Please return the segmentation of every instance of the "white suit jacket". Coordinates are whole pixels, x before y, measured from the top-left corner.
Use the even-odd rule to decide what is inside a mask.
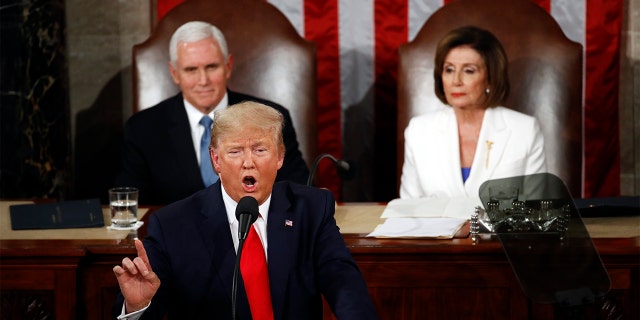
[[[457,121],[452,107],[446,107],[411,119],[405,131],[405,151],[399,198],[422,198],[426,197],[453,198],[463,197],[473,199],[480,205],[479,188],[482,183],[488,180],[545,172],[546,168],[543,145],[543,135],[535,118],[503,107],[489,108],[485,113],[474,158],[468,179],[463,183],[461,171]]]

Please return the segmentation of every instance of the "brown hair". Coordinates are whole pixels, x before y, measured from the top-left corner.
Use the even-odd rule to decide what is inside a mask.
[[[482,58],[485,63],[490,91],[487,95],[486,103],[486,107],[494,107],[503,104],[507,97],[510,89],[508,77],[508,62],[505,51],[497,38],[489,31],[473,26],[467,26],[455,29],[446,34],[439,42],[436,49],[434,70],[435,90],[436,95],[443,103],[448,104],[445,96],[442,78],[442,74],[444,66],[444,61],[448,53],[454,48],[462,46],[467,46],[475,50]]]

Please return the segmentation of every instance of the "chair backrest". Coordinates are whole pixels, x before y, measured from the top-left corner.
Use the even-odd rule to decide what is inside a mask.
[[[508,56],[511,91],[505,106],[536,117],[540,123],[544,136],[548,171],[559,176],[565,183],[574,197],[581,197],[582,190],[582,45],[568,39],[554,19],[545,11],[529,0],[456,0],[439,9],[426,21],[413,41],[402,45],[399,49],[397,142],[398,149],[398,177],[400,177],[404,158],[404,130],[410,118],[442,105],[435,95],[433,74],[435,49],[439,40],[450,30],[467,25],[473,25],[492,31],[501,42]]]
[[[189,21],[205,21],[216,25],[224,34],[234,61],[231,78],[228,84],[229,89],[267,99],[280,104],[290,111],[300,148],[307,165],[311,166],[316,155],[317,138],[316,125],[316,63],[315,44],[301,38],[289,21],[276,7],[262,0],[189,0],[178,5],[166,14],[146,41],[133,47],[133,80],[134,112],[147,108],[177,93],[179,89],[173,82],[168,68],[170,39],[176,28]]]

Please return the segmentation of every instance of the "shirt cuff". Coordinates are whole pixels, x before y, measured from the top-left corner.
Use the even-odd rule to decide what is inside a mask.
[[[120,316],[117,317],[118,320],[138,320],[142,315],[146,309],[150,306],[151,302],[147,305],[147,306],[139,310],[132,312],[128,314],[125,314],[125,305],[123,302],[122,310]]]

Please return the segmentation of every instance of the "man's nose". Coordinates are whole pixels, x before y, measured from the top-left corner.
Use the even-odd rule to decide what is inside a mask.
[[[203,69],[199,69],[198,72],[198,83],[202,85],[202,84],[206,84],[208,81],[208,77],[206,72],[207,71]]]
[[[254,167],[253,154],[250,152],[245,152],[243,158],[243,168],[252,168]]]

